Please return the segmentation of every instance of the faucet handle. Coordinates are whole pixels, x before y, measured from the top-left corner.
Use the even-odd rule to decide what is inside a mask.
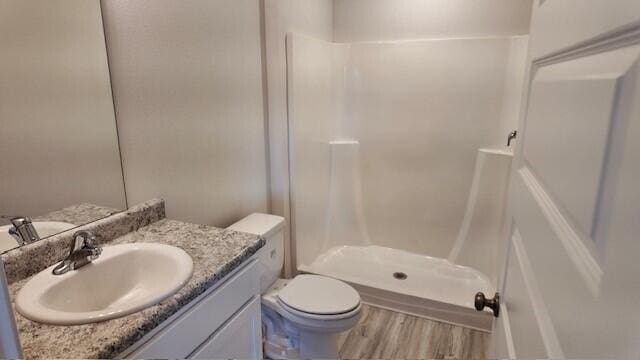
[[[27,225],[32,224],[32,220],[28,217],[24,216],[16,216],[14,217],[7,217],[13,226],[13,227],[17,229],[25,225]]]
[[[102,248],[91,244],[96,238],[91,232],[82,230],[81,231],[74,232],[69,255],[52,270],[53,275],[61,275],[73,270],[76,270],[86,265],[99,258],[102,252]]]
[[[74,232],[73,237],[71,244],[70,254],[84,248],[92,248],[94,247],[92,243],[95,241],[96,237],[93,233],[85,230]]]

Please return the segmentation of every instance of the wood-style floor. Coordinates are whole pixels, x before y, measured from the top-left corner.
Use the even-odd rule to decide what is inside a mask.
[[[484,359],[489,335],[482,332],[400,313],[371,306],[365,306],[359,323],[349,331],[341,334],[339,339],[340,357],[344,359]]]

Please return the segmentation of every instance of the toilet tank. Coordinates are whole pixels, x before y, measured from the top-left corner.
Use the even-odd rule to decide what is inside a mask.
[[[260,279],[261,291],[263,294],[279,277],[284,264],[284,218],[279,216],[258,213],[254,213],[226,228],[237,231],[254,234],[263,237],[267,243],[257,252],[258,261],[261,277]]]

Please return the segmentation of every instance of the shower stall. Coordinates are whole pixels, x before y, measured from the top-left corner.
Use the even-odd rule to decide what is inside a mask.
[[[527,41],[526,37],[478,38],[359,43],[332,43],[290,33],[287,38],[287,56],[291,235],[297,271],[324,275],[346,281],[358,289],[366,302],[404,312],[483,330],[490,330],[491,314],[473,310],[473,297],[478,290],[493,296],[499,276],[497,266],[506,237],[504,219],[511,155],[504,145],[508,132],[514,128],[519,111],[519,103]]]

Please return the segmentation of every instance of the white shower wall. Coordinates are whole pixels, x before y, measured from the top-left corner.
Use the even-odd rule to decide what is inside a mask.
[[[445,258],[449,255],[461,226],[469,194],[478,148],[499,146],[507,134],[497,134],[515,126],[519,105],[520,80],[515,74],[524,72],[526,37],[481,38],[374,43],[336,44],[291,34],[288,40],[289,108],[290,153],[293,232],[298,265],[309,264],[322,252],[345,241],[334,236],[328,228],[331,193],[330,184],[332,171],[345,171],[332,166],[332,140],[357,140],[357,156],[351,156],[361,182],[360,206],[353,207],[362,211],[360,224],[357,216],[346,220],[359,229],[356,241],[370,240],[372,244],[410,251],[414,253]]]
[[[300,234],[305,239],[294,243],[298,262],[311,263],[323,249],[325,239],[330,179],[331,154],[329,143],[338,136],[337,131],[342,119],[346,90],[343,84],[343,72],[348,46],[335,44],[298,35],[288,35],[287,40],[288,88],[289,100],[288,104],[290,141],[289,146],[291,180],[295,183],[290,189],[292,218],[296,219],[292,226],[293,235]]]

